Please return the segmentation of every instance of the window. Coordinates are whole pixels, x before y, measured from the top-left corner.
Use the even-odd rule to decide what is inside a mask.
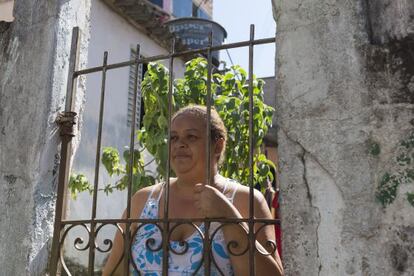
[[[176,0],[174,1],[173,2],[173,15],[176,17],[191,17],[192,15],[192,0]]]
[[[149,2],[150,2],[162,8],[163,8],[163,0],[149,0]]]
[[[141,119],[143,116],[144,109],[143,106],[143,102],[141,102],[141,83],[145,73],[147,69],[147,64],[140,64],[138,67],[138,75],[137,87],[138,93],[137,97],[136,112],[135,129],[139,129],[141,125]],[[128,94],[127,117],[127,126],[130,127],[133,119],[133,108],[134,90],[134,86],[136,71],[136,66],[134,65],[130,67],[129,75]],[[136,59],[136,51],[133,49],[131,49],[131,60]]]

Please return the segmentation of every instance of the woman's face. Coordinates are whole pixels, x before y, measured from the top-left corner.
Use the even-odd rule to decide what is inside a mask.
[[[186,174],[190,174],[196,177],[204,177],[206,156],[206,125],[204,120],[193,115],[189,114],[181,114],[174,119],[171,126],[171,164],[172,168],[177,175],[178,176]]]

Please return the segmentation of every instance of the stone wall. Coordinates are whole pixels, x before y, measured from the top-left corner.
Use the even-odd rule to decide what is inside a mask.
[[[48,261],[53,229],[55,194],[59,161],[59,135],[55,120],[57,113],[63,111],[66,88],[69,52],[72,27],[77,26],[81,27],[83,49],[80,59],[81,66],[85,61],[87,53],[86,49],[89,33],[89,18],[90,2],[85,0],[47,1],[16,0],[14,7],[14,22],[10,23],[0,22],[0,202],[0,266],[2,275],[44,275]],[[77,102],[82,102],[82,90],[80,86]]]
[[[276,57],[277,87],[276,105],[278,126],[278,140],[281,172],[280,179],[283,201],[282,218],[284,263],[287,275],[414,275],[414,57],[414,5],[413,1],[368,0],[346,1],[324,0],[273,0],[274,13],[277,24],[277,53]]]

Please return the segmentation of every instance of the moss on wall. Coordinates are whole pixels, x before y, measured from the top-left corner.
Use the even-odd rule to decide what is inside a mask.
[[[406,139],[402,140],[397,147],[397,149],[394,158],[394,168],[392,172],[385,172],[382,176],[378,185],[376,195],[377,200],[385,207],[390,204],[396,199],[398,188],[401,184],[414,184],[414,166],[413,168],[414,160],[414,130],[412,130]],[[414,207],[414,192],[406,192],[406,198],[410,204]]]

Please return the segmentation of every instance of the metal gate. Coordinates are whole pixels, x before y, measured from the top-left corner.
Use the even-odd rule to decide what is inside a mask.
[[[122,258],[129,261],[123,262],[127,274],[131,265],[137,269],[131,260],[131,253],[130,248],[134,233],[131,233],[131,225],[137,222],[141,225],[154,224],[162,231],[162,247],[148,250],[158,250],[163,249],[163,276],[168,274],[169,233],[174,230],[169,226],[173,223],[177,225],[190,224],[197,230],[196,222],[203,222],[205,226],[205,232],[200,234],[203,239],[203,263],[206,275],[210,275],[211,255],[211,243],[212,237],[208,234],[211,222],[218,222],[222,224],[233,224],[248,223],[248,229],[246,236],[250,245],[241,253],[249,255],[249,269],[250,275],[255,275],[255,261],[254,254],[258,251],[255,244],[256,236],[254,225],[260,222],[263,226],[280,224],[277,219],[254,219],[254,203],[253,194],[254,190],[253,171],[253,55],[254,45],[275,43],[275,38],[260,39],[254,40],[254,25],[250,25],[250,40],[217,46],[212,46],[212,34],[210,33],[208,47],[201,49],[176,52],[174,48],[175,42],[171,43],[172,47],[168,55],[162,55],[145,58],[140,57],[140,45],[136,49],[136,59],[119,63],[107,64],[107,52],[104,53],[102,66],[80,70],[76,70],[79,35],[79,30],[76,26],[73,30],[71,47],[65,110],[58,118],[57,122],[60,126],[62,142],[58,184],[54,232],[49,270],[52,275],[58,275],[63,268],[69,276],[71,275],[64,263],[62,251],[65,238],[70,230],[76,226],[81,226],[87,230],[89,239],[85,246],[79,250],[89,250],[88,269],[88,275],[94,275],[95,254],[97,250],[101,252],[110,252],[113,242],[107,238],[104,242],[109,248],[103,249],[96,245],[95,239],[99,231],[106,225],[113,225],[120,231],[124,240],[124,253]],[[99,166],[105,90],[106,71],[113,69],[130,66],[138,66],[145,63],[169,59],[169,86],[168,97],[169,101],[168,130],[170,130],[171,125],[173,74],[173,66],[174,58],[188,55],[205,54],[208,61],[207,94],[206,104],[207,108],[207,122],[209,122],[211,102],[212,51],[224,50],[241,47],[249,47],[249,66],[248,70],[249,88],[249,161],[250,178],[249,185],[250,190],[249,201],[249,217],[244,219],[169,219],[168,204],[164,204],[164,219],[143,219],[131,218],[132,176],[132,170],[130,170],[127,192],[126,219],[96,219]],[[92,200],[92,215],[90,219],[84,220],[66,220],[64,216],[67,186],[68,185],[70,156],[72,155],[71,140],[74,135],[73,126],[75,122],[74,102],[76,82],[79,76],[88,74],[101,71],[102,78],[96,158],[94,187]],[[168,150],[166,184],[166,189],[163,189],[165,202],[168,203],[169,194],[170,168],[169,152]],[[137,85],[138,78],[136,76],[134,86],[134,102],[132,123],[135,122],[137,97],[138,92]],[[131,123],[130,136],[130,149],[134,149],[135,137],[135,124]],[[134,157],[133,150],[131,150],[129,164],[133,164]],[[273,246],[273,254],[276,249],[276,243],[272,241],[266,241]],[[206,183],[211,184],[211,175],[207,173]],[[210,123],[207,123],[207,135],[210,136]],[[206,150],[210,152],[210,143],[206,143]],[[207,171],[210,171],[210,160],[207,161]],[[126,225],[125,230],[121,228],[120,224]],[[168,146],[170,139],[170,135],[168,131]],[[210,159],[210,153],[206,157]],[[211,141],[209,136],[207,141]]]

